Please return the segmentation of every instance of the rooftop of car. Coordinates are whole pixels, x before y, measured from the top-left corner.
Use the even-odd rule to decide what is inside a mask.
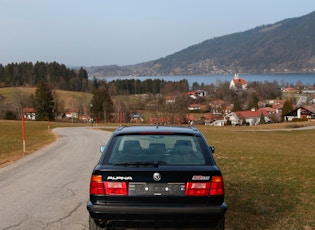
[[[134,133],[148,133],[152,132],[157,133],[155,132],[168,133],[175,133],[179,134],[181,133],[185,134],[189,134],[193,135],[200,134],[200,131],[196,128],[192,126],[160,126],[152,125],[149,125],[145,126],[122,126],[118,128],[115,132],[118,136],[119,134]]]

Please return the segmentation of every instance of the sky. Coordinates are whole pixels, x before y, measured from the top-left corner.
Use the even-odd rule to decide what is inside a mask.
[[[315,0],[0,0],[1,5],[0,24],[0,64],[5,65],[10,63],[31,62],[56,62],[70,66],[81,66],[85,67],[109,65],[131,65],[158,59],[209,39],[247,30],[258,26],[271,24],[288,18],[299,17],[315,11]]]

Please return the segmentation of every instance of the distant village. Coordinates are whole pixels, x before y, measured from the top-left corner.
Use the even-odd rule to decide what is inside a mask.
[[[225,125],[240,126],[244,125],[253,126],[263,124],[295,121],[302,120],[315,121],[315,89],[310,89],[299,92],[291,87],[280,89],[290,97],[295,97],[297,102],[293,105],[293,109],[286,114],[282,114],[282,109],[285,102],[288,98],[279,100],[275,99],[271,99],[263,101],[259,101],[259,109],[248,108],[248,110],[236,111],[233,109],[234,105],[232,104],[227,105],[223,100],[215,100],[210,102],[198,103],[198,99],[208,97],[206,90],[189,91],[184,95],[194,101],[188,105],[186,114],[178,115],[159,115],[153,114],[149,117],[145,117],[142,113],[128,113],[128,118],[123,122],[158,124],[174,124],[186,123],[192,125],[225,126]],[[66,112],[58,117],[56,117],[56,120],[88,122],[98,122],[95,118],[89,116],[87,110],[83,114],[78,111],[71,111]],[[246,80],[235,74],[229,85],[229,89],[236,92],[248,90]],[[164,104],[170,108],[178,103],[178,96],[174,96],[164,95]],[[36,114],[34,108],[23,108],[24,118],[28,120],[35,120]],[[204,110],[204,106],[212,109],[203,116],[198,116],[199,112]]]
[[[276,100],[272,99],[264,102],[260,102],[260,108],[256,110],[254,109],[243,111],[236,111],[232,112],[234,105],[226,106],[225,105],[224,101],[220,100],[213,101],[210,105],[213,111],[207,115],[205,115],[203,120],[196,120],[194,114],[189,114],[187,118],[191,123],[203,124],[213,126],[223,126],[228,124],[235,126],[247,125],[250,126],[269,123],[281,122],[282,116],[284,117],[284,121],[291,121],[299,119],[315,121],[315,90],[304,90],[299,97],[297,104],[295,104],[293,110],[286,114],[282,114],[282,108],[285,100]],[[247,84],[245,79],[241,78],[236,73],[234,77],[230,82],[229,88],[232,90],[247,90]],[[206,96],[206,92],[201,90],[187,92],[188,96],[194,99]],[[191,104],[188,109],[191,111],[198,111],[205,105],[200,104]],[[296,91],[294,88],[285,88],[281,91],[288,93],[290,96],[290,93]],[[167,103],[176,103],[174,97],[173,100]],[[263,122],[260,120],[263,119]]]

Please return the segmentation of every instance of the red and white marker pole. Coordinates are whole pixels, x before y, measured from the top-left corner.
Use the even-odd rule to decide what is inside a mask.
[[[25,149],[25,129],[24,120],[24,116],[22,113],[22,134],[23,148],[23,150],[24,154],[26,150]]]

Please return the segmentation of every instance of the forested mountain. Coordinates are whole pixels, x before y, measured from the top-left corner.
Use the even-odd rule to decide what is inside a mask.
[[[273,24],[260,26],[246,31],[210,39],[198,44],[194,45],[168,56],[152,61],[129,66],[112,66],[92,67],[86,68],[90,76],[130,76],[128,75],[141,76],[178,75],[199,75],[229,73],[229,72],[254,73],[289,72],[306,72],[315,71],[315,11],[302,17],[286,19]]]
[[[48,83],[52,89],[57,89],[75,91],[90,91],[90,84],[88,80],[88,75],[85,69],[81,68],[77,70],[67,68],[64,64],[60,64],[56,62],[47,63],[41,62],[37,62],[34,64],[31,62],[23,62],[19,63],[14,63],[8,64],[4,66],[0,63],[0,87],[11,87],[28,86],[33,87],[37,85],[42,81]]]

